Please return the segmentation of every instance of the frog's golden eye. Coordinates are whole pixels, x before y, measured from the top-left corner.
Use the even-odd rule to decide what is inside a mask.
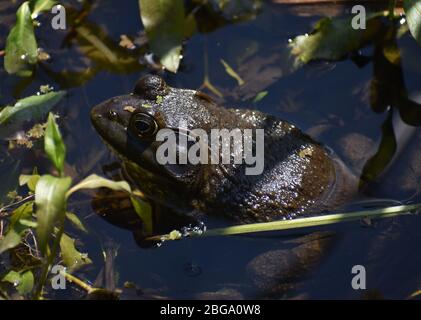
[[[159,128],[159,127],[154,117],[149,114],[145,113],[136,113],[131,117],[129,127],[131,131],[141,138],[150,138],[154,136],[157,132]]]

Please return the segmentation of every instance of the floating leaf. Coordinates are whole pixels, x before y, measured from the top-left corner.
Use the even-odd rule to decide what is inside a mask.
[[[31,15],[32,19],[34,19],[42,12],[51,10],[51,8],[55,6],[59,2],[52,0],[31,0],[29,3],[30,8],[32,13]]]
[[[35,194],[36,212],[38,226],[37,229],[37,236],[39,244],[39,247],[42,253],[46,253],[46,248],[54,227],[58,222],[63,223],[64,221],[66,206],[66,193],[70,186],[72,181],[70,177],[59,178],[48,175],[44,175],[39,180],[36,186]]]
[[[11,271],[5,275],[2,280],[2,281],[11,283],[17,290],[21,295],[25,295],[31,292],[33,288],[34,284],[34,277],[32,272],[31,271],[27,271],[22,273],[19,273],[15,271]]]
[[[69,212],[66,213],[66,218],[71,222],[74,227],[83,232],[88,233],[88,232],[84,225],[77,215],[73,213]]]
[[[234,71],[234,70],[225,60],[221,59],[220,60],[224,67],[228,75],[229,75],[236,80],[237,80],[239,86],[243,85],[244,84],[244,80],[239,76],[237,72]]]
[[[13,106],[7,106],[0,111],[0,138],[4,139],[13,134],[18,129],[22,129],[22,124],[28,121],[38,121],[44,119],[50,110],[62,99],[65,94],[64,90],[56,92],[52,92],[42,95],[35,95],[20,100]]]
[[[141,18],[147,35],[152,52],[159,56],[161,64],[167,69],[172,72],[177,72],[180,62],[181,46],[184,35],[186,23],[185,24],[184,0],[139,0]]]
[[[367,28],[362,30],[352,28],[351,19],[340,19],[324,18],[318,21],[312,33],[298,36],[290,42],[289,47],[292,55],[295,56],[295,67],[307,63],[313,60],[338,60],[344,58],[345,55],[359,49],[364,46],[367,42],[378,34],[382,27],[381,21],[377,18],[378,14],[367,17]]]
[[[47,155],[50,160],[54,165],[61,175],[63,172],[66,153],[66,148],[57,125],[55,121],[54,115],[50,112],[48,119],[44,140],[44,145],[45,151]]]
[[[410,31],[412,35],[421,46],[421,0],[404,0],[403,5],[406,16],[407,21]]]
[[[142,221],[143,223],[143,230],[146,235],[151,235],[153,232],[153,219],[152,208],[150,204],[135,196],[131,196],[130,199],[135,211]]]
[[[21,223],[21,220],[27,220],[31,218],[33,211],[33,203],[34,202],[30,201],[25,203],[19,207],[13,212],[8,229],[3,239],[0,240],[0,254],[19,245],[21,241],[22,234],[29,228],[27,226]]]
[[[64,263],[69,270],[70,273],[75,271],[80,268],[88,264],[91,264],[92,262],[86,254],[80,252],[76,249],[74,244],[75,240],[70,237],[64,233],[63,233],[60,241],[60,245],[61,255]]]
[[[11,30],[8,36],[6,44],[4,64],[5,70],[10,74],[16,74],[20,76],[29,77],[32,73],[32,67],[37,61],[37,44],[34,32],[33,22],[28,2],[24,2],[17,11],[17,20],[15,25]]]
[[[94,174],[89,176],[70,189],[67,193],[67,198],[73,193],[81,189],[94,189],[103,187],[118,191],[125,191],[131,194],[131,188],[129,184],[125,181],[120,181],[118,182],[107,179]]]

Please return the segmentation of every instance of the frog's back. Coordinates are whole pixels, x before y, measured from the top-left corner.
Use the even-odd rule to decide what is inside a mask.
[[[245,165],[237,166],[214,167],[211,175],[207,174],[206,194],[201,194],[205,201],[202,209],[206,211],[219,212],[241,222],[267,221],[290,217],[306,212],[330,209],[341,204],[336,195],[343,186],[342,182],[340,187],[337,182],[344,178],[336,176],[344,173],[339,160],[332,157],[324,147],[290,123],[255,110],[226,109],[244,122],[242,126],[255,129],[264,129],[264,168],[262,173],[257,175],[245,175]]]

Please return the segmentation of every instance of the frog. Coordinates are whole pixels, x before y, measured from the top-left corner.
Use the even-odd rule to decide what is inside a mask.
[[[131,93],[110,98],[91,109],[91,122],[102,139],[121,160],[125,178],[142,193],[147,200],[180,214],[194,217],[221,216],[239,224],[271,221],[299,217],[337,208],[346,203],[357,190],[357,180],[340,159],[329,148],[318,142],[290,122],[258,110],[241,108],[231,108],[220,105],[205,93],[196,90],[170,87],[160,75],[149,74],[139,78]],[[214,163],[210,162],[177,164],[158,161],[157,152],[164,142],[156,138],[161,130],[169,130],[180,136],[199,128],[208,133],[214,129],[238,129],[263,130],[263,171],[259,174],[246,174],[246,163]],[[187,152],[185,147],[175,145],[178,155]],[[185,126],[180,128],[180,122]]]

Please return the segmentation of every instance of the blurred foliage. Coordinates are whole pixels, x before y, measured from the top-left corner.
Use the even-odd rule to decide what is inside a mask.
[[[44,146],[45,152],[60,176],[47,175],[38,175],[35,170],[34,175],[21,175],[19,180],[22,185],[27,185],[35,194],[35,201],[27,201],[13,211],[6,233],[0,240],[0,254],[18,247],[25,240],[26,236],[31,229],[36,229],[36,246],[33,250],[42,261],[41,270],[37,270],[36,286],[34,290],[34,277],[32,271],[11,271],[3,277],[1,281],[13,283],[19,294],[24,295],[32,293],[34,298],[42,298],[49,271],[56,262],[59,255],[67,268],[67,272],[74,272],[86,265],[92,263],[87,254],[79,252],[75,245],[75,240],[64,232],[64,225],[66,217],[76,227],[86,232],[85,228],[77,215],[67,212],[67,199],[75,192],[82,189],[94,189],[103,187],[126,192],[136,203],[140,216],[152,220],[146,215],[151,214],[149,205],[143,202],[125,181],[116,182],[94,175],[88,177],[71,188],[72,179],[64,174],[65,155],[66,150],[54,116],[50,112],[44,138]]]

